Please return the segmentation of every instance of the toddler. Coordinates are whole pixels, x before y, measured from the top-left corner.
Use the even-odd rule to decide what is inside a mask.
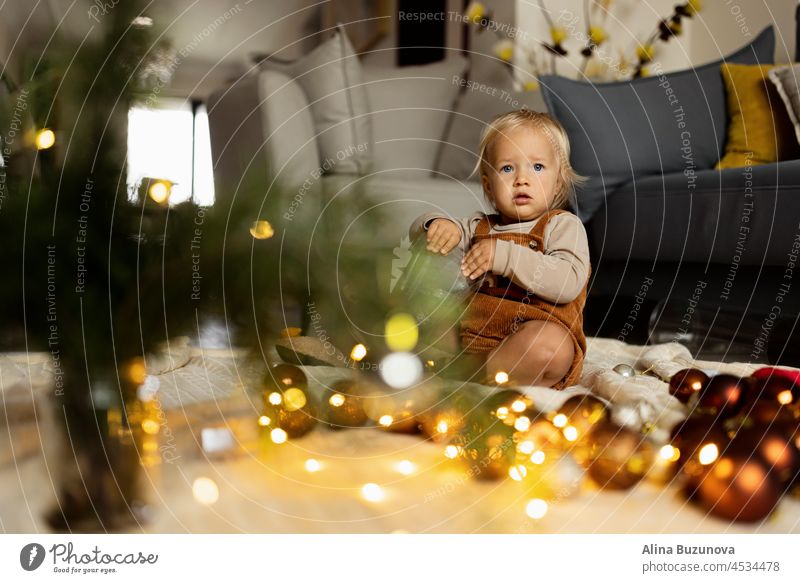
[[[586,344],[583,328],[583,310],[590,267],[587,237],[581,221],[567,209],[573,187],[585,180],[573,171],[569,161],[570,149],[567,135],[559,122],[547,114],[523,109],[504,114],[494,119],[483,131],[476,171],[480,173],[484,193],[498,214],[477,213],[462,219],[452,219],[441,213],[430,213],[418,218],[410,230],[415,237],[425,231],[428,251],[445,255],[456,249],[462,253],[461,270],[463,275],[481,285],[471,301],[461,322],[461,341],[464,351],[484,357],[486,373],[491,377],[503,370],[517,383],[563,388],[579,382]]]

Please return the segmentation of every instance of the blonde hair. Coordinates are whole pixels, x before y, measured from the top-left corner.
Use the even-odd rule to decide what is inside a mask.
[[[560,186],[553,202],[553,208],[567,208],[570,203],[574,203],[574,189],[584,183],[588,179],[577,174],[572,167],[570,161],[570,146],[567,134],[563,127],[557,120],[547,113],[534,111],[524,108],[496,116],[485,128],[482,133],[480,142],[479,157],[472,174],[480,173],[481,176],[487,175],[491,164],[490,158],[492,145],[499,135],[502,135],[521,127],[529,126],[544,133],[558,158],[559,170],[558,174]]]

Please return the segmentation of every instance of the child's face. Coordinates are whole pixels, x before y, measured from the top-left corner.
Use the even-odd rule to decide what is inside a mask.
[[[521,222],[534,219],[551,209],[559,187],[559,172],[557,155],[546,133],[533,128],[523,126],[498,135],[490,147],[490,168],[482,177],[484,190],[506,222]]]

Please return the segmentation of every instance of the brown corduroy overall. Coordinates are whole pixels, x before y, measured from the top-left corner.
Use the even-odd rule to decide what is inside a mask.
[[[510,279],[497,276],[497,285],[493,287],[486,282],[474,296],[461,323],[461,337],[464,350],[469,353],[488,353],[497,347],[504,338],[517,331],[519,324],[532,320],[545,320],[560,324],[568,329],[574,345],[574,355],[572,365],[567,373],[553,388],[560,389],[579,383],[586,346],[586,341],[583,329],[583,309],[585,304],[587,283],[579,295],[571,302],[559,304],[546,301],[514,283]],[[544,232],[547,224],[552,217],[566,211],[557,209],[543,215],[529,233],[511,233],[489,234],[491,227],[489,219],[485,216],[478,225],[472,240],[472,246],[482,239],[499,239],[513,242],[537,250],[544,251]]]

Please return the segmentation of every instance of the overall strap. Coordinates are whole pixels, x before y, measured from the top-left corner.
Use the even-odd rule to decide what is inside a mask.
[[[543,240],[546,227],[550,220],[550,219],[559,214],[569,212],[564,209],[555,209],[550,211],[549,211],[542,216],[532,228],[529,234],[537,237]]]
[[[488,235],[491,229],[491,224],[488,216],[483,216],[480,220],[478,224],[474,233],[473,237],[478,236],[483,236]]]

